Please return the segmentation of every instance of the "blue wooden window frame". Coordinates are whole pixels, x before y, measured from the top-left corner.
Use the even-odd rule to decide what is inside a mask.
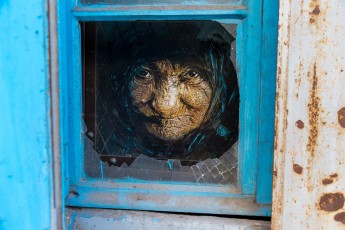
[[[65,204],[70,206],[167,211],[224,214],[269,216],[271,212],[272,164],[273,159],[274,113],[278,4],[277,0],[245,0],[224,5],[198,5],[194,0],[192,5],[187,7],[183,6],[173,7],[168,5],[162,6],[153,5],[145,7],[98,4],[88,5],[77,4],[73,1],[58,0],[60,76],[61,104],[61,124],[62,162],[64,183],[63,192],[66,198]],[[95,21],[124,21],[127,20],[215,20],[228,23],[234,23],[238,25],[237,34],[237,55],[240,92],[239,178],[240,189],[214,186],[199,186],[170,182],[147,182],[131,180],[107,180],[87,178],[83,170],[83,140],[81,132],[82,126],[82,68],[80,22]]]

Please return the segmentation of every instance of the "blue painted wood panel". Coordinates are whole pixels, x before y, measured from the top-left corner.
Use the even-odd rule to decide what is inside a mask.
[[[51,225],[52,175],[50,129],[50,121],[49,117],[50,107],[48,66],[47,27],[47,8],[46,1],[40,0],[27,1],[23,0],[12,1],[8,0],[1,0],[0,5],[0,128],[0,229],[49,229]]]
[[[241,38],[243,46],[238,53],[239,65],[241,72],[239,81],[240,91],[240,122],[239,126],[240,130],[239,141],[239,178],[242,191],[245,194],[254,194],[256,189],[257,163],[257,155],[258,151],[257,146],[257,141],[259,137],[258,128],[258,110],[260,102],[259,92],[260,92],[260,67],[261,60],[260,56],[261,46],[261,41],[260,37],[261,33],[262,11],[262,1],[249,0],[248,3],[248,16],[243,21],[242,27],[240,27],[242,34]]]
[[[264,1],[263,11],[262,34],[262,48],[261,56],[262,60],[261,79],[261,90],[260,97],[261,99],[259,119],[259,130],[260,136],[258,144],[258,160],[257,193],[256,202],[261,203],[268,204],[272,202],[272,176],[273,166],[274,136],[275,101],[276,83],[277,51],[278,29],[278,6],[279,2],[275,0],[271,0],[269,1]]]

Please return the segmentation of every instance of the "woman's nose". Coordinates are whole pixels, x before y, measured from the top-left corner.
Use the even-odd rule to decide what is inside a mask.
[[[178,89],[178,85],[177,85],[175,80],[173,79],[165,79],[165,80],[161,82],[155,90],[155,94],[154,98],[152,102],[152,106],[155,111],[162,116],[166,118],[171,118],[175,116],[178,112],[180,108],[180,102]]]

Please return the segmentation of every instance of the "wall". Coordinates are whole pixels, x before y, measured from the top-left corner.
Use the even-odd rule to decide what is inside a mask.
[[[323,1],[315,0],[293,0],[289,1],[280,1],[278,63],[276,115],[275,165],[273,175],[273,229],[302,229],[345,229],[344,193],[345,189],[345,79],[345,29],[344,25],[345,17],[345,2],[336,0]]]
[[[21,0],[12,1],[8,0],[0,0],[0,7],[0,131],[0,229],[49,229],[51,225],[52,175],[50,128],[49,116],[50,110],[50,98],[48,58],[47,13],[46,1],[40,0],[33,0],[29,1]]]

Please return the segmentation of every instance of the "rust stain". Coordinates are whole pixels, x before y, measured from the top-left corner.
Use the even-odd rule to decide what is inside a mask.
[[[341,193],[327,193],[329,194],[324,194],[320,199],[319,205],[322,210],[327,211],[336,211],[344,207],[344,195]]]
[[[300,165],[296,164],[294,164],[293,167],[294,172],[298,174],[302,174],[303,170],[303,169]]]
[[[345,107],[341,108],[338,112],[338,121],[341,127],[345,128]]]
[[[296,125],[299,129],[303,129],[304,127],[304,122],[300,120],[298,120],[297,122],[296,120]]]
[[[318,5],[316,5],[313,10],[309,13],[310,15],[309,23],[310,21],[310,23],[314,23],[316,21],[316,17],[320,14],[321,10],[320,12],[320,6]],[[314,5],[315,4],[311,4],[310,7],[313,7]]]
[[[310,13],[314,15],[319,15],[321,11],[320,10],[319,5],[316,5],[312,12]]]
[[[315,150],[317,143],[318,134],[319,130],[318,131],[319,110],[320,110],[319,105],[320,99],[317,95],[318,87],[318,78],[316,72],[316,64],[315,62],[313,68],[312,81],[312,85],[310,95],[310,101],[308,105],[308,109],[309,125],[310,128],[309,133],[307,148],[308,152],[310,152],[312,156],[314,156]]]
[[[280,74],[281,74],[281,68],[279,66],[277,69],[277,73]]]
[[[326,185],[331,184],[335,181],[333,180],[337,180],[338,174],[336,173],[329,175],[329,177],[322,180],[323,185]]]
[[[345,224],[345,212],[341,212],[339,213],[334,216],[334,220],[342,223]]]
[[[278,119],[275,119],[275,123],[274,136],[274,151],[276,151],[278,147],[277,144],[277,134],[276,130],[278,126]],[[279,97],[279,93],[277,90],[276,95],[276,102],[275,104],[277,109],[276,110],[276,114],[280,113],[279,112],[280,107],[278,101]],[[278,83],[279,84],[279,79],[280,79],[278,76],[277,81]],[[278,87],[280,86],[278,85]]]
[[[277,177],[277,171],[275,169],[273,172],[273,176],[276,177]]]
[[[337,178],[339,176],[337,175],[339,174],[335,173],[329,176],[332,178]]]
[[[322,180],[322,183],[325,185],[332,184],[333,183],[333,179],[326,178]]]

